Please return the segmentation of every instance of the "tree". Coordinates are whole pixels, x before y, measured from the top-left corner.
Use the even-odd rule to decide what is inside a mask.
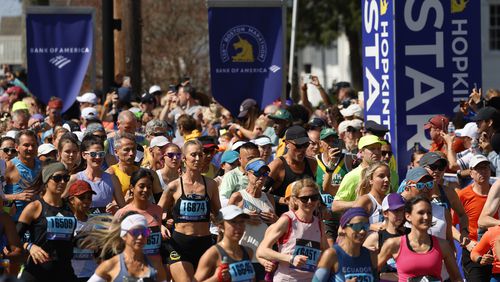
[[[355,88],[361,90],[362,85],[361,38],[361,4],[360,0],[317,0],[313,1],[299,0],[298,4],[296,30],[296,47],[300,48],[308,45],[323,46],[327,47],[331,46],[335,39],[344,31],[350,45],[350,61],[352,76],[352,83]],[[290,6],[288,16],[292,14],[292,9]],[[291,16],[288,17],[290,27]]]

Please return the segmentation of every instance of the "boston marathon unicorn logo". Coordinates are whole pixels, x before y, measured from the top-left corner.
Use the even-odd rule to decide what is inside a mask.
[[[242,38],[238,35],[238,39],[239,39],[236,43],[232,44],[235,50],[239,50],[241,51],[234,56],[232,56],[233,63],[234,62],[254,62],[253,48],[251,44],[246,40]]]
[[[451,0],[451,12],[454,13],[458,13],[463,12],[466,7],[466,6],[469,1],[470,0]]]

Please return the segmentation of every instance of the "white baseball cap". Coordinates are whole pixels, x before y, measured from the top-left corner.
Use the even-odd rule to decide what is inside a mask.
[[[38,147],[38,154],[37,156],[39,157],[43,155],[45,155],[53,151],[55,151],[57,150],[55,146],[52,144],[48,143],[44,143]]]
[[[272,145],[271,139],[267,136],[263,135],[264,136],[260,136],[253,140],[251,142],[259,146]]]
[[[469,122],[471,123],[467,123],[462,129],[457,129],[455,132],[456,136],[461,137],[469,137],[472,139],[477,139],[478,137],[478,128],[476,123],[474,122]]]
[[[87,107],[81,110],[81,115],[84,119],[89,120],[96,120],[98,119],[98,115],[97,110],[93,107]]]
[[[231,150],[236,151],[244,144],[248,142],[245,141],[236,141],[236,142],[232,144],[231,149]]]
[[[97,104],[97,97],[95,93],[87,92],[80,96],[79,96],[76,98],[78,102],[83,103],[87,102],[85,103]]]
[[[362,128],[363,123],[362,121],[358,119],[353,119],[355,120],[346,120],[341,122],[338,126],[338,130],[339,134],[346,132],[348,127],[352,127],[358,130]]]
[[[485,156],[480,154],[475,154],[477,155],[473,155],[469,163],[469,168],[472,169],[478,165],[479,164],[485,162],[490,163],[490,161]]]
[[[360,105],[356,104],[352,104],[347,107],[347,108],[340,110],[341,114],[345,117],[349,117],[353,116],[356,117],[363,118],[363,110]]]
[[[165,136],[155,136],[151,141],[149,147],[152,148],[157,147],[161,147],[166,145],[170,142],[169,141]]]
[[[154,85],[150,87],[148,92],[150,93],[148,94],[152,94],[156,92],[160,92],[162,91],[160,86],[156,85]]]
[[[231,220],[237,217],[238,216],[242,215],[246,218],[249,218],[249,215],[245,214],[242,208],[239,207],[235,205],[229,205],[225,207],[220,209],[220,212],[224,220]]]

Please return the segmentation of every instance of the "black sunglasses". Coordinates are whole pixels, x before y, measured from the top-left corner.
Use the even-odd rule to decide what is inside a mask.
[[[298,149],[304,149],[308,147],[310,145],[309,142],[308,143],[300,144],[291,143]]]
[[[306,196],[296,197],[303,203],[308,203],[310,199],[312,201],[310,202],[315,202],[319,200],[320,199],[320,195],[319,194],[315,194],[315,195]]]
[[[17,152],[15,148],[4,147],[3,149],[2,147],[2,151],[7,154],[13,154]]]
[[[174,159],[174,157],[177,159],[181,159],[182,155],[181,153],[177,153],[169,152],[165,154],[171,159]]]
[[[165,133],[161,132],[155,132],[151,134],[151,136],[155,136],[156,137],[161,136],[165,136]]]
[[[255,172],[253,172],[253,175],[256,177],[263,177],[261,176],[267,177],[269,175],[269,171],[265,169],[264,170],[260,170]]]
[[[59,175],[55,175],[51,176],[51,179],[58,183],[62,181],[67,182],[70,180],[70,175],[66,174],[57,174]]]
[[[382,151],[381,154],[383,156],[392,157],[393,153],[390,151]]]
[[[436,170],[440,171],[444,171],[446,167],[446,164],[444,164],[441,162],[438,163],[430,164],[428,166],[432,171],[436,171]]]

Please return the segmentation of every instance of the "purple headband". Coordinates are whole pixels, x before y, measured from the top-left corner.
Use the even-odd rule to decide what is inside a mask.
[[[342,216],[340,220],[340,225],[343,229],[349,223],[351,219],[357,216],[369,217],[369,216],[365,210],[361,207],[354,207],[356,208],[351,208],[346,211]]]

